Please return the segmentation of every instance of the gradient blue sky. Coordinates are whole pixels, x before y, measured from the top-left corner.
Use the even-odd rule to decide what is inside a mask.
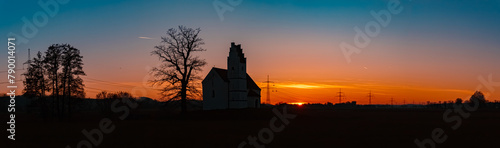
[[[388,0],[373,1],[357,0],[344,1],[332,0],[305,1],[299,0],[245,0],[232,11],[224,14],[224,21],[220,20],[212,4],[213,0],[126,1],[118,0],[73,0],[61,6],[58,14],[50,19],[46,26],[39,28],[39,33],[26,44],[17,46],[19,61],[24,62],[27,58],[27,48],[32,48],[32,56],[37,51],[45,51],[48,46],[54,43],[69,43],[82,51],[87,77],[121,84],[112,86],[96,82],[86,81],[88,97],[94,97],[94,93],[100,90],[148,91],[137,94],[156,98],[156,93],[147,88],[134,88],[149,78],[147,68],[158,64],[158,60],[149,54],[167,29],[181,25],[202,28],[201,36],[205,39],[207,51],[201,55],[208,63],[201,75],[205,75],[212,66],[225,68],[230,42],[241,43],[248,60],[248,73],[258,82],[264,81],[268,73],[276,83],[276,101],[299,102],[325,102],[333,100],[337,88],[344,87],[350,100],[366,103],[366,93],[372,89],[379,97],[379,103],[387,103],[390,97],[421,101],[431,100],[442,101],[470,95],[479,83],[477,76],[493,74],[494,80],[500,81],[500,0],[479,0],[475,1],[459,0],[402,0],[401,4],[405,9],[399,14],[393,15],[390,23],[377,37],[373,38],[371,44],[360,53],[352,56],[352,63],[347,63],[339,47],[340,42],[352,43],[355,33],[352,27],[359,26],[363,28],[367,22],[374,20],[369,11],[385,10]],[[0,2],[2,17],[0,31],[5,41],[9,32],[20,34],[23,16],[31,19],[34,13],[42,10],[36,1],[20,0],[5,0]],[[492,92],[492,97],[500,100],[500,87],[496,92]],[[6,64],[1,64],[0,69],[6,69]],[[310,88],[302,88],[296,86],[315,86]],[[1,52],[0,56],[6,57],[6,52]],[[148,37],[152,39],[143,39],[138,37]]]

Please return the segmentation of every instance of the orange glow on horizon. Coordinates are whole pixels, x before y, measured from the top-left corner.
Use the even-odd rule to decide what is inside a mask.
[[[267,75],[270,75],[271,86],[270,90],[271,104],[282,102],[287,103],[301,102],[314,103],[339,103],[338,94],[340,88],[345,96],[340,102],[355,101],[359,104],[369,104],[368,92],[373,92],[372,104],[391,104],[391,98],[394,98],[394,104],[422,104],[427,102],[450,101],[460,98],[467,101],[481,83],[478,79],[479,75],[488,80],[487,75],[493,73],[493,82],[500,81],[500,69],[496,68],[498,62],[487,63],[480,60],[468,60],[460,55],[452,55],[440,58],[435,57],[426,61],[435,48],[460,49],[466,51],[463,47],[452,44],[405,44],[381,43],[375,44],[353,59],[353,63],[347,64],[336,44],[332,44],[335,38],[323,37],[328,41],[316,40],[309,40],[305,41],[300,38],[291,38],[287,36],[273,36],[273,39],[260,39],[240,41],[247,60],[247,72],[261,88],[261,100],[265,102],[267,90],[266,85]],[[95,95],[101,91],[115,92],[122,91],[129,92],[136,97],[147,97],[161,101],[159,88],[153,88],[147,82],[153,78],[149,73],[151,67],[158,66],[159,62],[157,58],[151,56],[149,51],[135,50],[155,46],[158,42],[148,43],[141,43],[108,47],[111,49],[128,49],[127,52],[115,52],[111,50],[105,55],[82,51],[84,58],[84,70],[88,76],[83,76],[87,98],[95,98]],[[226,67],[229,47],[227,39],[215,39],[207,38],[207,51],[199,57],[206,59],[207,65],[196,75],[204,78],[213,66],[222,68]],[[490,92],[487,87],[482,87],[481,91],[486,95],[488,101],[500,100],[500,91]],[[391,55],[395,52],[403,52],[397,49],[407,49],[402,53]],[[464,55],[473,54],[477,52],[463,52]],[[108,56],[112,54],[116,54],[111,60]],[[21,84],[17,92],[22,92]],[[107,44],[101,48],[108,48]],[[5,88],[5,84],[0,85]],[[98,80],[87,79],[93,78]]]
[[[288,104],[302,106],[303,104],[307,104],[303,102],[291,102],[293,103],[288,103]]]
[[[357,82],[350,82],[350,85],[346,84],[333,84],[333,82],[326,82],[322,83],[318,82],[294,82],[287,81],[283,82],[276,82],[271,87],[271,105],[280,102],[298,105],[302,105],[308,103],[338,103],[338,93],[341,89],[346,98],[342,98],[341,102],[355,101],[359,104],[368,104],[368,94],[371,90],[374,96],[372,99],[372,104],[390,104],[390,98],[395,98],[395,104],[424,104],[428,101],[434,102],[443,101],[454,101],[457,97],[466,100],[473,94],[473,90],[450,89],[438,88],[432,88],[420,86],[402,86],[383,84],[365,84]],[[90,80],[85,82],[86,88],[86,93],[88,98],[94,98],[97,93],[101,91],[115,92],[122,91],[129,92],[136,97],[148,97],[157,100],[161,100],[159,88],[154,88],[142,82],[115,82],[107,84]],[[258,83],[261,88],[261,100],[266,100],[266,83]],[[494,101],[495,94],[484,92],[490,101]],[[202,100],[201,97],[196,99]]]

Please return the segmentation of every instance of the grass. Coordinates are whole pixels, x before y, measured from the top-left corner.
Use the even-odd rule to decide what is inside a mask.
[[[472,113],[470,118],[464,120],[463,125],[455,131],[451,129],[452,123],[445,123],[442,118],[444,110],[432,109],[367,109],[349,110],[289,108],[289,112],[297,115],[283,131],[274,135],[274,140],[266,146],[273,147],[398,147],[417,147],[413,141],[417,138],[421,140],[425,138],[430,138],[432,130],[436,128],[442,128],[449,138],[442,144],[438,144],[437,147],[498,147],[496,140],[500,140],[500,110],[480,110]],[[194,111],[182,116],[174,114],[163,113],[159,111],[135,111],[125,120],[120,120],[115,117],[111,118],[116,129],[109,134],[105,134],[102,142],[98,147],[236,147],[249,136],[255,136],[263,128],[269,127],[269,121],[274,115],[271,109],[261,109],[226,110],[212,111]],[[6,142],[8,147],[40,147],[65,147],[69,145],[74,148],[78,142],[87,138],[80,132],[84,129],[88,130],[99,127],[99,121],[104,117],[98,113],[89,113],[85,114],[76,114],[71,121],[44,121],[35,116],[26,114],[18,114],[16,128],[16,142]]]

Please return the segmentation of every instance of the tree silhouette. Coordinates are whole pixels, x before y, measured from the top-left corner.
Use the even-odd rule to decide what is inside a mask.
[[[457,98],[455,102],[457,104],[462,104],[463,102],[464,101],[460,98]]]
[[[79,76],[84,75],[82,57],[79,50],[68,44],[54,44],[49,46],[44,57],[40,51],[30,64],[26,73],[25,74],[25,79],[24,83],[26,86],[24,90],[25,95],[29,97],[37,97],[42,98],[42,111],[45,106],[45,100],[44,96],[46,91],[52,91],[51,95],[52,97],[52,112],[60,118],[64,117],[65,108],[66,104],[64,100],[68,99],[67,103],[68,117],[70,116],[71,110],[72,98],[83,98],[85,97],[83,80]]]
[[[480,91],[476,91],[471,97],[469,100],[471,101],[469,102],[473,102],[477,101],[480,105],[482,107],[486,104],[486,100],[484,94]]]
[[[49,46],[46,52],[45,53],[44,66],[47,71],[47,73],[49,81],[49,89],[52,90],[52,96],[55,101],[54,103],[53,101],[53,105],[55,108],[55,112],[59,117],[62,114],[60,108],[60,101],[59,97],[60,93],[59,90],[60,86],[59,81],[60,83],[60,75],[58,71],[59,71],[61,64],[62,54],[62,50],[61,45],[57,44],[52,44],[54,45]]]
[[[68,108],[68,116],[71,117],[71,110],[72,98],[83,98],[85,97],[83,80],[78,76],[85,75],[85,73],[83,70],[83,59],[82,61],[83,56],[80,55],[80,51],[68,44],[63,44],[62,59],[61,66],[62,64],[62,78],[63,96],[69,101],[67,102]],[[63,105],[64,103],[64,97],[63,99]],[[64,104],[63,106],[63,112],[64,110]]]
[[[111,114],[111,108],[110,108],[112,100],[111,99],[112,93],[108,93],[107,91],[102,91],[97,94],[96,95],[96,102],[99,107],[100,111],[104,114],[107,115]]]
[[[198,57],[193,55],[194,52],[205,51],[205,49],[201,47],[204,43],[202,38],[199,38],[200,28],[194,29],[183,26],[178,26],[178,28],[172,28],[167,31],[167,36],[162,37],[161,45],[155,46],[155,50],[151,54],[156,55],[162,63],[159,67],[152,68],[151,72],[155,79],[150,81],[155,86],[162,86],[163,87],[161,94],[166,99],[171,100],[181,98],[181,112],[184,113],[187,111],[187,97],[199,94],[199,91],[196,86],[192,81],[201,80],[201,77],[196,76],[197,72],[201,71],[201,67],[205,66],[206,62]]]
[[[98,107],[103,114],[107,116],[110,116],[112,112],[111,107],[113,101],[120,99],[134,99],[132,95],[130,93],[121,91],[120,92],[112,93],[112,92],[110,93],[106,91],[102,91],[95,95],[97,100],[96,100]]]
[[[102,91],[97,94],[96,95],[96,99],[106,99],[108,95],[106,94],[108,94],[107,91]]]
[[[25,89],[23,90],[24,94],[24,96],[31,97],[35,97],[42,98],[45,94],[45,88],[46,84],[45,79],[45,74],[46,72],[44,68],[43,57],[41,52],[38,52],[36,57],[34,58],[32,62],[30,62],[26,72],[23,75],[25,76],[25,80],[23,82],[25,86]]]
[[[23,75],[25,76],[25,80],[23,82],[25,86],[24,91],[23,89],[24,94],[23,95],[29,98],[33,98],[36,97],[40,101],[41,111],[42,116],[45,118],[47,114],[47,107],[45,95],[47,90],[47,83],[45,73],[46,75],[46,71],[44,68],[44,62],[43,64],[44,57],[43,57],[41,52],[39,51],[36,56],[32,61],[30,59],[30,62],[26,72]]]

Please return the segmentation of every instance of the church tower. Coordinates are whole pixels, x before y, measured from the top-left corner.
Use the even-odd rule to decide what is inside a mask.
[[[247,86],[246,59],[242,51],[241,45],[236,45],[232,41],[229,54],[227,61],[227,68],[228,70],[227,75],[229,82],[229,95],[228,108],[248,108],[248,97]]]

